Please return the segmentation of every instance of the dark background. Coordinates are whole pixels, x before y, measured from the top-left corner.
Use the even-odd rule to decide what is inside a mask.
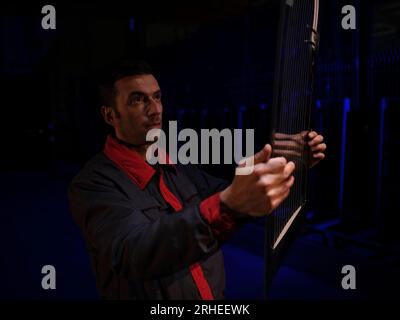
[[[102,150],[107,130],[100,117],[95,88],[96,72],[111,60],[123,56],[143,58],[153,66],[162,89],[165,120],[178,120],[180,128],[255,128],[257,149],[268,141],[267,123],[271,106],[279,6],[277,1],[141,1],[96,3],[86,2],[72,3],[48,2],[1,4],[0,22],[1,140],[0,167],[0,243],[0,298],[97,299],[95,283],[82,239],[68,212],[67,184],[90,157]],[[400,164],[397,155],[400,144],[400,1],[323,0],[320,17],[320,42],[316,75],[316,102],[313,108],[313,128],[323,134],[328,145],[326,160],[310,172],[307,230],[295,243],[276,278],[271,293],[273,299],[337,299],[396,298],[395,292],[400,284],[399,199]],[[223,246],[227,273],[227,298],[263,299],[263,221],[247,225]],[[357,289],[348,291],[341,289],[341,267],[349,263],[357,269]],[[41,267],[47,264],[54,265],[57,271],[57,289],[45,291],[41,287]],[[341,29],[341,8],[349,3],[357,9],[357,30]],[[43,30],[41,9],[47,3],[56,7],[56,30]],[[217,176],[231,178],[232,166],[204,166],[204,169]]]

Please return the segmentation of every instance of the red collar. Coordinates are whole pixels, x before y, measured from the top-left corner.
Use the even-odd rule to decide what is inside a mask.
[[[106,156],[122,169],[128,176],[134,182],[143,190],[149,182],[153,176],[156,171],[153,167],[143,160],[137,152],[118,142],[112,135],[108,135],[106,140],[104,152]],[[174,167],[174,166],[170,161],[167,154],[167,162],[169,166]]]

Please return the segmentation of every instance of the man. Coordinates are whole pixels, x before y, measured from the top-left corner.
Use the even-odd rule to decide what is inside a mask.
[[[171,164],[152,166],[146,162],[146,151],[150,144],[146,140],[146,133],[153,128],[160,128],[162,124],[161,90],[149,66],[142,62],[123,63],[112,70],[108,79],[101,87],[102,108],[101,112],[106,123],[113,127],[114,133],[107,138],[104,151],[92,158],[71,183],[69,193],[71,211],[76,222],[80,227],[89,251],[96,276],[97,286],[102,298],[119,299],[220,299],[224,297],[225,279],[222,253],[219,249],[221,242],[239,225],[253,218],[269,214],[287,197],[294,180],[293,176],[294,164],[286,161],[284,157],[270,159],[271,148],[268,144],[254,156],[254,169],[251,175],[237,175],[230,184],[206,174],[193,165]],[[325,146],[322,137],[313,132],[309,135],[314,164],[324,157]]]

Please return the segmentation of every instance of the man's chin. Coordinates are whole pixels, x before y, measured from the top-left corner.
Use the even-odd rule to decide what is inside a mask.
[[[162,125],[161,123],[157,123],[155,124],[154,124],[147,126],[146,130],[147,128],[147,130],[156,129],[161,129]]]

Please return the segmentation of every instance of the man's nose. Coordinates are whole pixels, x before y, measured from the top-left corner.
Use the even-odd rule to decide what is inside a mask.
[[[163,108],[161,102],[158,102],[153,99],[149,99],[148,110],[148,114],[149,116],[158,115],[162,113]]]

